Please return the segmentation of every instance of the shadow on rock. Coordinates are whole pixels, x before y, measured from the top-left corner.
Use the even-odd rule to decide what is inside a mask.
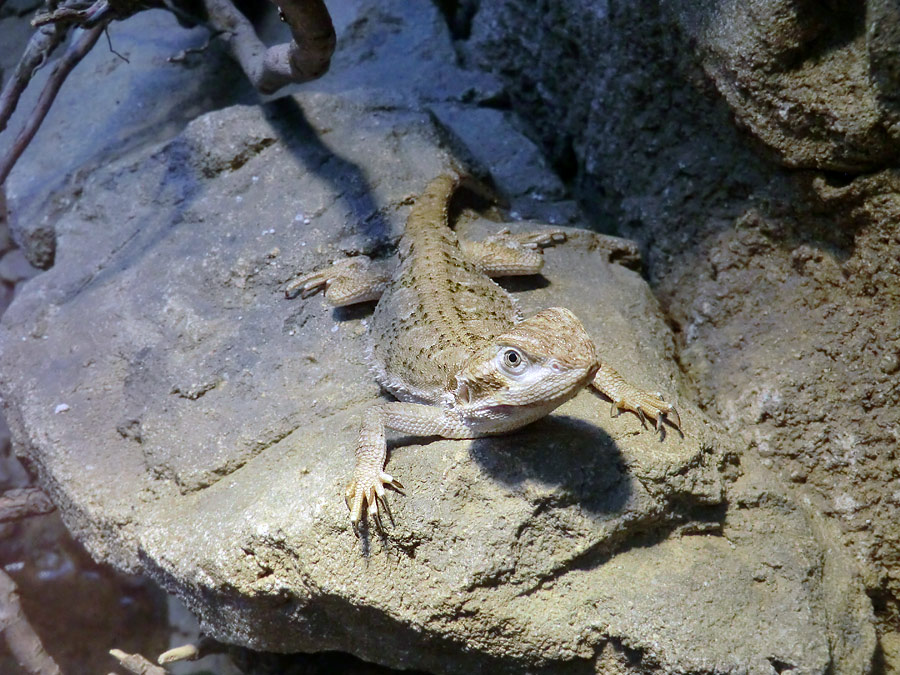
[[[382,245],[389,235],[390,228],[372,194],[371,186],[362,168],[356,163],[337,153],[322,141],[320,131],[315,128],[296,99],[292,97],[285,97],[268,104],[265,109],[266,118],[281,138],[281,144],[301,166],[331,185],[338,200],[344,203],[351,216],[352,221],[358,224],[358,232],[363,235],[374,245]]]
[[[627,473],[622,454],[610,436],[598,427],[568,416],[553,415],[536,422],[520,431],[502,436],[477,439],[472,444],[471,455],[476,462],[497,481],[508,486],[520,486],[529,481],[539,481],[553,488],[550,501],[556,506],[574,503],[591,512],[599,514],[612,514],[624,511],[633,493],[632,480]]]

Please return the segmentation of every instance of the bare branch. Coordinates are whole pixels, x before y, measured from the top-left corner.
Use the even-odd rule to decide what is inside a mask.
[[[270,94],[289,84],[307,82],[322,76],[328,69],[335,46],[336,38],[330,15],[322,0],[274,0],[279,7],[282,18],[289,25],[293,38],[292,43],[277,45],[267,49],[256,34],[251,23],[229,0],[204,0],[210,23],[217,30],[222,31],[225,40],[233,56],[238,62],[253,85],[263,94]]]
[[[196,645],[194,644],[188,644],[168,650],[160,655],[157,660],[159,664],[163,665],[179,661],[192,661],[197,660],[209,655],[223,653],[227,650],[227,646],[220,642],[206,636],[201,636]]]
[[[31,114],[17,137],[13,143],[7,156],[0,160],[0,186],[4,183],[13,167],[32,139],[46,116],[61,86],[70,72],[78,64],[94,45],[109,23],[105,21],[84,32],[74,44],[70,45],[66,52],[56,65],[45,86]]]
[[[41,28],[34,33],[16,67],[0,94],[0,134],[4,131],[12,115],[16,108],[20,97],[37,68],[44,64],[54,50],[65,38],[67,34],[67,28],[57,25],[49,25]]]
[[[54,660],[45,650],[39,638],[22,611],[16,584],[6,573],[0,570],[0,630],[17,662],[27,672],[33,675],[60,675],[60,669]]]
[[[287,23],[292,33],[293,43],[287,46],[286,54],[289,64],[289,69],[282,76],[289,77],[294,82],[304,82],[319,78],[327,72],[336,44],[336,37],[331,17],[323,0],[274,0],[280,10],[282,19]],[[266,58],[268,70],[275,75],[280,67],[278,54],[284,52],[284,44],[270,49]],[[275,85],[273,91],[279,87]]]
[[[35,515],[43,515],[54,510],[55,506],[43,491],[35,487],[8,490],[0,496],[0,523],[5,523]]]
[[[36,15],[31,24],[36,27],[54,23],[74,23],[82,25],[90,21],[95,15],[108,10],[108,4],[106,0],[98,0],[88,7],[64,5],[51,11]]]
[[[136,675],[169,675],[169,671],[161,667],[154,664],[140,654],[128,654],[118,649],[112,649],[109,653],[119,661],[120,665]]]

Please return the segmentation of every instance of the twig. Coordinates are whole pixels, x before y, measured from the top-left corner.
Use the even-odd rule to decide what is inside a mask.
[[[45,650],[39,638],[22,611],[16,585],[6,573],[0,570],[0,629],[11,652],[20,666],[32,675],[60,675],[60,669],[54,660]]]
[[[170,663],[181,661],[192,661],[197,660],[209,655],[223,653],[227,650],[227,646],[220,642],[206,636],[201,636],[196,645],[194,644],[188,644],[168,650],[160,655],[157,660],[159,664],[164,665]]]
[[[67,34],[67,28],[59,25],[49,25],[41,28],[34,33],[16,67],[0,94],[0,134],[4,131],[12,115],[16,108],[20,97],[34,73],[40,66],[44,64],[54,50],[65,38]]]
[[[335,46],[336,38],[330,15],[322,0],[274,0],[280,11],[282,18],[290,28],[293,39],[291,43],[276,45],[267,49],[255,32],[251,23],[229,0],[204,0],[210,23],[217,30],[221,31],[232,55],[238,62],[253,86],[262,93],[270,94],[289,84],[306,82],[322,76],[328,69]]]
[[[35,487],[8,490],[0,496],[0,523],[5,523],[31,516],[45,514],[54,510],[55,506],[43,491]]]
[[[107,25],[103,31],[106,37],[109,51],[116,56],[126,63],[130,64],[130,60],[125,56],[114,49],[109,31]]]
[[[213,39],[214,39],[222,33],[211,29],[209,35],[203,44],[197,47],[189,47],[182,50],[176,54],[167,58],[168,63],[179,63],[186,62],[190,54],[199,54],[208,50]]]
[[[104,21],[85,32],[74,44],[70,45],[65,54],[56,65],[45,86],[31,114],[10,149],[8,155],[0,160],[0,186],[4,183],[13,167],[32,139],[46,116],[61,86],[70,72],[78,64],[94,45],[106,28],[108,21]]]
[[[74,3],[74,6],[67,4],[48,12],[37,14],[31,22],[33,26],[37,27],[53,23],[70,23],[83,24],[91,19],[92,16],[99,11],[107,9],[107,4],[106,0],[99,0],[91,5],[86,7],[81,3]]]
[[[152,663],[140,654],[128,654],[118,649],[112,649],[109,653],[119,661],[120,665],[136,675],[169,675],[169,671]]]

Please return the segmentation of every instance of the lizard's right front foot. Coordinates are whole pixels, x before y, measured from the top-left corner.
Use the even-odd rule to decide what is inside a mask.
[[[285,297],[290,299],[299,295],[303,298],[307,298],[319,292],[324,292],[329,303],[335,306],[343,306],[378,299],[384,290],[388,277],[382,267],[374,263],[366,256],[360,255],[336,261],[322,269],[303,275],[285,287]]]
[[[367,507],[368,516],[376,523],[379,529],[383,531],[379,507],[392,518],[385,496],[385,486],[398,491],[403,491],[403,485],[389,474],[382,471],[376,472],[356,472],[345,493],[345,500],[350,512],[350,519],[355,533],[359,536],[359,523],[363,516],[363,510]]]

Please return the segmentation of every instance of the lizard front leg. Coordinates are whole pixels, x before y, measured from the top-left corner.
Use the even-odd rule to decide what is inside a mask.
[[[380,525],[379,502],[384,503],[385,486],[403,490],[402,485],[389,474],[384,472],[386,457],[385,429],[389,428],[417,436],[438,436],[446,438],[472,438],[472,431],[464,423],[459,415],[448,409],[416,403],[394,402],[374,406],[366,410],[356,449],[356,464],[353,477],[346,490],[346,502],[350,512],[350,519],[355,532],[366,507],[369,516]]]
[[[360,255],[337,261],[326,267],[304,275],[294,281],[285,288],[285,297],[290,298],[299,296],[306,298],[320,291],[324,291],[326,299],[331,305],[339,307],[378,299],[383,293],[389,280],[390,275],[384,264],[374,262],[366,256]]]
[[[656,429],[662,433],[663,420],[670,419],[677,430],[681,431],[680,417],[674,405],[663,400],[660,394],[647,392],[639,389],[626,382],[613,368],[603,363],[590,385],[612,400],[611,415],[615,416],[622,410],[629,410],[635,412],[643,425],[646,416],[656,421]]]

